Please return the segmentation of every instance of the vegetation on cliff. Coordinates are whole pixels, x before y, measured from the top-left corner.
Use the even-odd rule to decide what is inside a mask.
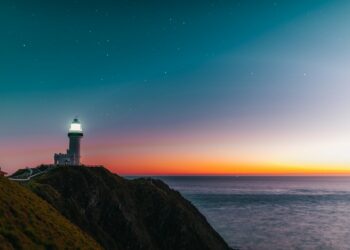
[[[33,249],[37,250],[44,249],[102,249],[97,242],[79,228],[70,222],[54,208],[46,202],[20,184],[10,181],[3,177],[0,177],[0,249]]]

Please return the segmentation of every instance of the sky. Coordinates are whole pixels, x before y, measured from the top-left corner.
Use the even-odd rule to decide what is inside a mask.
[[[9,173],[19,168],[53,162],[53,153],[65,152],[68,143],[67,132],[71,121],[77,115],[81,120],[85,135],[82,142],[82,161],[86,164],[104,165],[113,172],[123,175],[188,175],[193,174],[246,175],[350,174],[350,73],[349,69],[350,57],[350,3],[346,1],[246,1],[222,0],[180,1],[73,1],[29,1],[1,0],[0,8],[0,166]]]

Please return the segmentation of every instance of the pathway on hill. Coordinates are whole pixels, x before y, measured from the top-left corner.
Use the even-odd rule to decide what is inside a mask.
[[[37,168],[27,168],[27,170],[26,172],[19,175],[18,176],[10,177],[8,179],[13,181],[17,181],[21,182],[28,181],[35,177],[46,173],[53,169],[57,168],[59,166],[51,166],[53,167],[48,167],[44,170],[41,170]]]

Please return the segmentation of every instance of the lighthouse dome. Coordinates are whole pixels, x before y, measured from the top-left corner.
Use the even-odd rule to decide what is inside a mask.
[[[80,121],[79,122],[78,118],[75,118],[71,124],[70,126],[69,133],[82,133],[82,127]]]

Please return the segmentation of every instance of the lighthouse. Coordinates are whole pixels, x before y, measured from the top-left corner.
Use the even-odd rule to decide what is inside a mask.
[[[75,118],[71,124],[68,132],[69,142],[69,147],[66,154],[59,153],[54,155],[54,164],[57,165],[80,165],[80,151],[81,153],[80,146],[81,138],[83,137],[83,133],[81,124],[77,117]]]
[[[77,118],[75,118],[71,124],[70,127],[68,134],[69,140],[69,148],[67,152],[67,153],[70,157],[70,164],[73,165],[80,165],[80,143],[82,136],[83,138],[83,133],[82,129],[81,124]]]

